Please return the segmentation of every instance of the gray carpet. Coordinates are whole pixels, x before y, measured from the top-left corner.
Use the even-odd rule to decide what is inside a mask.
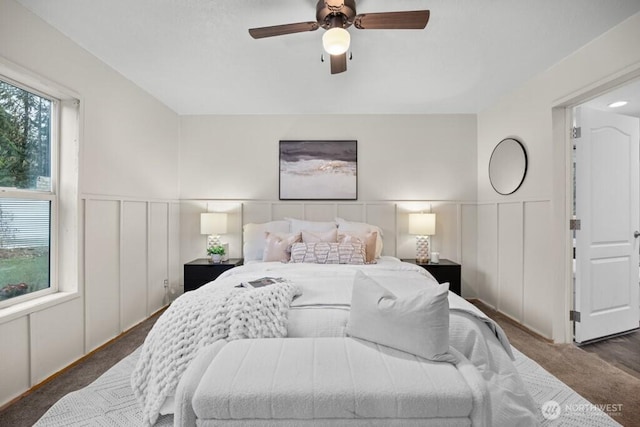
[[[89,385],[110,368],[130,354],[139,347],[161,313],[159,312],[134,327],[110,343],[84,358],[82,362],[71,366],[39,386],[17,401],[0,412],[0,427],[30,427],[57,401],[67,394]]]
[[[136,351],[113,367],[88,387],[69,394],[59,401],[36,423],[36,427],[60,427],[93,425],[126,426],[142,425],[141,411],[134,397],[130,384],[130,376],[140,351]],[[537,414],[543,426],[592,427],[619,426],[617,422],[595,407],[533,361],[514,349],[517,367],[538,408],[546,408],[546,418],[542,411]],[[156,425],[169,427],[173,422],[173,416],[163,416]]]

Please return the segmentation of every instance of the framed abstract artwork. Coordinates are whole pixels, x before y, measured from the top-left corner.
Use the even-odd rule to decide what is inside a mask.
[[[279,200],[357,200],[357,140],[281,140],[279,147]]]

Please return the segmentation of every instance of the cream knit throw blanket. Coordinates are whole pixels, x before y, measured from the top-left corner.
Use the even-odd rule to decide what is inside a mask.
[[[153,425],[159,417],[159,410],[167,397],[174,392],[182,375],[199,350],[221,339],[233,340],[237,339],[283,337],[287,335],[287,316],[291,301],[299,292],[293,284],[285,282],[254,289],[237,288],[225,289],[208,286],[186,293],[176,300],[158,320],[144,342],[139,359],[131,377],[132,389],[142,409],[144,425]]]

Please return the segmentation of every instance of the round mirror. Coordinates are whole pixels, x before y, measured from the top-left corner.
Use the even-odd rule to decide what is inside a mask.
[[[508,138],[501,141],[494,149],[491,156],[489,164],[489,176],[491,184],[495,191],[503,195],[513,194],[521,185],[524,180],[527,170],[527,156],[524,146],[518,141],[512,138]]]

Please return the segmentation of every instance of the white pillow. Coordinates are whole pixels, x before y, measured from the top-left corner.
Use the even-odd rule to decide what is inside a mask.
[[[302,238],[302,242],[306,243],[329,242],[338,242],[338,232],[337,227],[329,231],[317,232],[305,230],[302,230],[301,234]]]
[[[398,297],[361,271],[357,271],[354,281],[349,321],[347,327],[347,335],[397,349],[430,360],[437,361],[456,362],[456,358],[449,352],[449,326],[448,283],[422,289],[410,296]]]
[[[363,236],[363,237],[370,232],[376,231],[378,232],[377,237],[375,255],[375,259],[380,258],[382,253],[383,245],[383,239],[382,241],[383,232],[381,228],[377,226],[365,223],[348,221],[340,217],[336,217],[335,220],[338,226],[339,233],[346,233],[359,234]]]
[[[243,256],[245,261],[251,261],[262,260],[265,247],[265,232],[282,233],[290,233],[290,222],[281,220],[279,221],[273,221],[265,223],[250,223],[243,226]]]
[[[337,227],[336,223],[332,221],[328,222],[311,221],[301,220],[293,218],[284,218],[291,224],[290,231],[293,233],[302,232],[303,230],[315,232],[331,231]]]

